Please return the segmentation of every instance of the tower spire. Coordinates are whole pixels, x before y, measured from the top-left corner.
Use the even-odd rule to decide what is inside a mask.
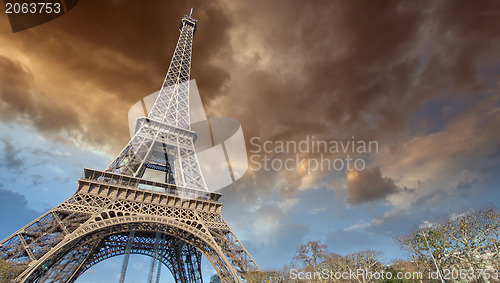
[[[182,18],[180,26],[180,35],[166,76],[159,94],[149,114],[149,118],[175,126],[190,130],[189,105],[189,85],[192,48],[192,44],[197,25],[197,20],[192,17],[192,8],[190,15],[186,15]]]
[[[191,18],[192,17],[193,9],[194,8],[191,8],[189,16]]]

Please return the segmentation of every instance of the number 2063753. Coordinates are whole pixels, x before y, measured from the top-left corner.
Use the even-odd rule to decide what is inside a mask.
[[[29,3],[6,3],[5,5],[7,14],[58,14],[62,12],[61,3],[54,3],[34,2]]]

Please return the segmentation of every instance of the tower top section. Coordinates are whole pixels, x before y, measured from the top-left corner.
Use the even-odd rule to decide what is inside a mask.
[[[181,21],[181,23],[179,28],[182,32],[183,27],[187,25],[193,27],[193,34],[196,30],[197,24],[197,20],[192,17],[193,12],[193,8],[191,8],[189,15],[184,15],[184,16]]]

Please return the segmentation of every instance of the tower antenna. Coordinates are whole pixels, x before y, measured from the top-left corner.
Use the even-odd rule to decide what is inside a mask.
[[[192,17],[193,9],[194,8],[191,8],[189,16],[191,18]]]

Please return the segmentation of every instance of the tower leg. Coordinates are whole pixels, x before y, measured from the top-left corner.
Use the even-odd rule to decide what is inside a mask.
[[[148,283],[153,283],[155,273],[155,269],[156,265],[158,262],[157,257],[158,255],[159,243],[161,235],[159,232],[156,232],[154,243],[154,248],[153,255],[150,268],[149,278]]]
[[[125,279],[127,269],[131,251],[132,246],[134,237],[135,231],[131,231],[129,235],[128,241],[127,244],[126,251],[124,259],[122,266],[119,282],[119,283],[123,283]]]
[[[158,265],[156,274],[156,278],[155,283],[159,283],[160,279],[161,270],[162,266],[162,263],[158,261]],[[163,236],[162,237],[163,239]]]

